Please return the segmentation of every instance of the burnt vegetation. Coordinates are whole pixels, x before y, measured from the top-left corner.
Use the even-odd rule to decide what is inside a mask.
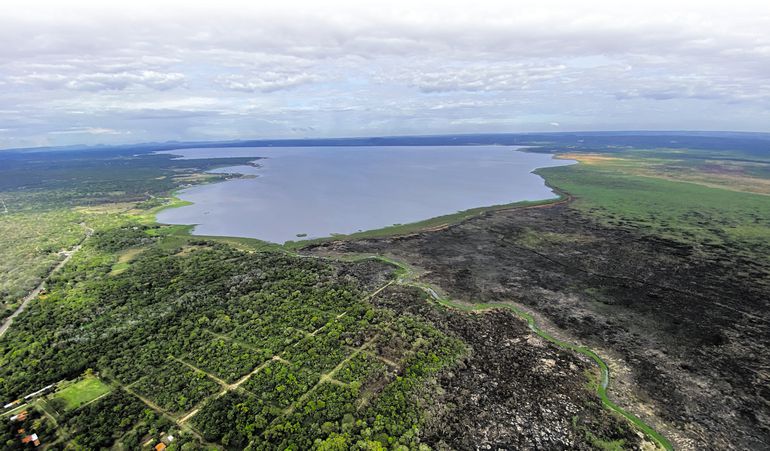
[[[557,327],[597,349],[618,356],[621,364],[631,369],[632,387],[627,397],[655,409],[647,418],[655,424],[655,415],[674,427],[667,431],[681,445],[762,448],[770,441],[767,378],[770,319],[768,315],[770,265],[763,253],[749,260],[745,254],[754,252],[752,245],[740,249],[689,244],[636,232],[631,228],[606,226],[570,206],[559,206],[497,212],[437,231],[390,239],[332,243],[323,247],[338,252],[382,252],[407,261],[427,271],[424,279],[446,289],[451,296],[469,302],[515,302],[539,312]]]

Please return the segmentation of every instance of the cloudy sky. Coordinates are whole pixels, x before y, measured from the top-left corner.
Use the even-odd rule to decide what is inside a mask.
[[[333,2],[261,1],[55,1],[4,1],[0,26],[0,147],[188,140],[534,131],[676,129],[770,131],[770,2],[764,1],[526,1],[373,1]]]

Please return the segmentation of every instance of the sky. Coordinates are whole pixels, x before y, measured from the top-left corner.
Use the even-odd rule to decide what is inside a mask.
[[[770,131],[770,1],[592,1],[588,0],[488,1],[239,1],[4,1],[0,22],[0,148],[79,144],[107,144],[178,140],[206,140],[592,130],[699,130]]]

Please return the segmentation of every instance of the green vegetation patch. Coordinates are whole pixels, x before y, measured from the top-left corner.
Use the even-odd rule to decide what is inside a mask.
[[[667,238],[686,243],[697,243],[728,247],[768,249],[770,241],[770,202],[765,195],[745,193],[650,177],[635,176],[600,165],[578,165],[537,170],[552,184],[576,196],[575,207],[608,225],[636,229],[648,234]]]
[[[98,378],[94,376],[87,376],[82,379],[69,385],[62,389],[56,392],[51,402],[55,403],[57,399],[62,401],[62,405],[65,410],[74,410],[110,392],[113,389]]]
[[[85,235],[85,230],[80,224],[84,219],[83,215],[69,210],[52,210],[50,211],[36,211],[12,212],[8,214],[0,214],[0,317],[8,316],[25,295],[36,287],[56,264],[65,257],[59,253],[74,247]]]
[[[190,340],[184,348],[184,360],[201,369],[210,372],[231,383],[250,372],[255,368],[272,357],[269,352],[256,350],[223,338],[212,338],[206,334],[202,334],[200,339]]]
[[[72,449],[101,449],[107,447],[129,430],[139,421],[146,406],[139,400],[122,390],[115,390],[109,395],[80,409],[66,413],[62,419],[70,435]]]
[[[609,152],[593,151],[572,153],[563,155],[568,158],[574,158],[588,165],[599,165],[606,169],[624,172],[628,174],[682,181],[731,190],[766,194],[770,194],[770,159],[760,153],[748,156],[734,151],[715,152],[698,149],[679,149],[654,148],[650,149],[626,149]]]
[[[209,401],[193,419],[193,425],[207,441],[220,443],[231,449],[244,449],[249,443],[253,435],[267,427],[277,416],[281,414],[281,410],[261,400],[252,394],[237,392],[228,392],[224,396],[215,398]]]
[[[140,253],[145,249],[141,248],[132,248],[123,251],[118,255],[117,262],[113,265],[111,270],[110,275],[116,275],[121,273],[129,268],[132,260]]]
[[[129,249],[143,247],[153,243],[155,237],[149,231],[156,228],[140,224],[128,224],[117,228],[97,231],[93,237],[97,250],[114,253],[123,252]]]
[[[168,412],[176,413],[187,412],[203,400],[221,390],[220,386],[212,380],[202,371],[197,371],[177,361],[173,360],[162,366],[156,371],[144,377],[131,387],[133,389]]]
[[[320,336],[311,336],[294,346],[288,348],[285,354],[285,358],[293,362],[303,366],[315,372],[323,373],[333,368],[347,356],[351,351],[345,348],[338,335],[333,332],[328,332]]]
[[[282,408],[286,408],[311,389],[321,379],[319,374],[302,367],[279,361],[273,361],[253,376],[244,384],[244,388],[252,393],[265,403]]]
[[[91,368],[117,386],[111,393],[79,408],[56,413],[72,447],[89,449],[157,440],[159,423],[170,422],[166,430],[175,428],[231,448],[280,442],[293,449],[307,449],[327,441],[417,445],[417,429],[434,389],[426,390],[436,371],[454,363],[465,350],[461,343],[422,321],[373,307],[367,300],[378,287],[362,287],[355,264],[292,256],[280,252],[248,253],[214,242],[188,241],[183,247],[166,248],[162,238],[147,245],[132,261],[130,270],[112,274],[117,246],[103,244],[132,242],[135,230],[127,227],[108,227],[126,237],[103,235],[87,240],[69,264],[51,278],[49,296],[32,303],[0,340],[0,397],[11,399]],[[402,377],[395,378],[383,368],[376,344],[381,336],[396,337],[401,346]],[[76,402],[81,403],[97,394],[80,390]],[[369,378],[378,384],[363,385]]]
[[[345,383],[355,383],[360,386],[365,384],[384,375],[387,366],[372,355],[368,353],[359,353],[345,363],[335,375],[336,379]]]

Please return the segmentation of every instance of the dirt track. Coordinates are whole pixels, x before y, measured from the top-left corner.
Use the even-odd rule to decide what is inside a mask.
[[[4,336],[4,335],[11,325],[15,317],[22,313],[30,302],[37,298],[44,288],[47,281],[50,276],[62,268],[81,247],[83,242],[93,233],[93,229],[86,228],[86,235],[79,243],[69,250],[65,252],[65,258],[58,263],[39,284],[35,289],[22,299],[22,302],[16,310],[8,317],[4,321],[0,327],[0,337]]]

